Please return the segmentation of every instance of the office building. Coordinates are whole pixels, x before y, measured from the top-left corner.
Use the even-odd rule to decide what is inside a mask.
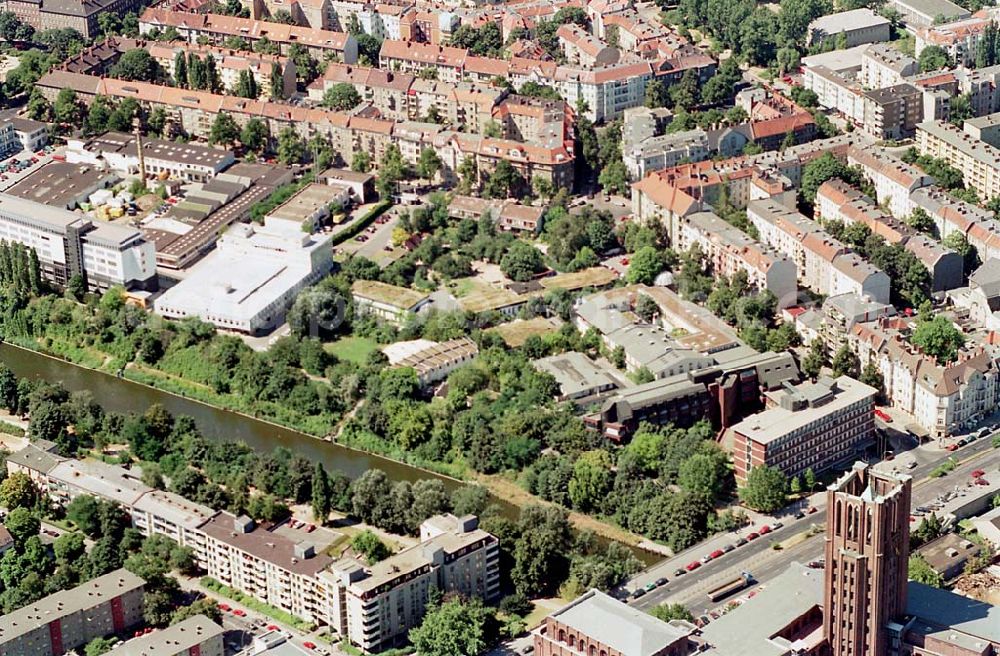
[[[901,619],[907,608],[907,573],[909,549],[909,516],[911,492],[911,477],[874,470],[862,462],[857,464],[827,489],[826,561],[824,595],[824,631],[834,656],[886,656],[889,651],[889,625]]]
[[[323,604],[329,613],[328,623],[355,646],[367,652],[377,652],[405,642],[408,631],[419,624],[425,614],[429,591],[435,588],[446,594],[458,594],[491,602],[499,597],[499,548],[497,538],[478,527],[478,519],[474,516],[459,517],[444,515],[428,519],[420,526],[421,542],[369,567],[354,559],[342,559],[318,577],[326,584],[327,598]]]
[[[0,194],[0,239],[34,249],[39,258],[43,278],[58,286],[63,286],[74,276],[82,276],[90,290],[101,291],[117,285],[130,289],[156,289],[154,246],[144,239],[141,232],[133,228],[89,219],[81,215],[7,194]]]
[[[163,629],[126,641],[114,650],[115,656],[224,656],[224,630],[204,615],[196,615]]]
[[[144,580],[123,568],[93,579],[74,588],[55,593],[0,617],[0,656],[60,656],[68,651],[79,648],[96,638],[123,632],[143,622]]]
[[[584,354],[572,350],[564,353],[539,359],[533,362],[534,367],[553,376],[560,388],[559,401],[579,399],[584,399],[617,388],[619,384],[611,374]]]
[[[622,656],[687,656],[696,643],[688,640],[696,630],[694,625],[682,620],[663,621],[597,590],[590,590],[569,604],[547,616],[540,626],[532,631],[534,651],[538,656],[568,656],[572,654],[595,654]]]
[[[816,382],[808,382],[795,386],[786,383],[784,388],[767,394],[769,408],[751,416],[732,427],[728,441],[733,459],[737,483],[744,486],[752,468],[765,465],[779,470],[790,478],[802,475],[808,468],[818,473],[854,458],[873,441],[875,427],[873,414],[877,390],[846,375],[837,379],[821,378]]]

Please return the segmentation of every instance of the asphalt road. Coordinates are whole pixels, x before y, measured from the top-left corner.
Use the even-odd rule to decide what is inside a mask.
[[[772,542],[785,541],[815,525],[825,528],[826,514],[825,508],[800,520],[785,522],[784,528],[738,548],[734,551],[691,572],[675,578],[671,572],[707,552],[704,543],[655,566],[656,573],[667,572],[669,583],[629,603],[635,607],[646,610],[663,603],[682,603],[696,616],[746,595],[749,590],[766,583],[782,572],[793,562],[808,562],[822,557],[824,548],[822,533],[812,536],[793,546],[780,550],[772,549]],[[965,484],[971,471],[978,468],[988,469],[1000,463],[1000,450],[992,449],[991,436],[980,439],[953,453],[943,453],[932,459],[918,459],[918,465],[912,470],[902,470],[914,478],[912,506],[927,505],[941,495]],[[756,585],[720,603],[709,602],[706,592],[746,571],[751,573],[757,581]],[[927,478],[930,472],[950,456],[956,457],[961,464],[950,474],[941,478]],[[648,570],[623,587],[632,590],[651,578]],[[877,466],[893,466],[890,461]]]

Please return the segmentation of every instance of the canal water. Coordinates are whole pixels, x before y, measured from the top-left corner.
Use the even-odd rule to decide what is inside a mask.
[[[287,448],[313,462],[320,461],[329,470],[339,470],[354,479],[372,468],[382,469],[392,481],[434,478],[441,480],[449,491],[463,485],[459,481],[379,456],[352,449],[290,429],[212,406],[24,349],[0,343],[0,358],[17,376],[59,383],[70,391],[89,390],[96,402],[110,411],[142,413],[152,404],[159,403],[175,416],[188,415],[194,419],[201,433],[207,438],[219,441],[243,442],[264,454],[279,446]],[[504,515],[516,520],[518,512],[516,506],[494,496],[493,500],[502,510]],[[647,565],[658,560],[658,556],[637,548],[631,550]]]

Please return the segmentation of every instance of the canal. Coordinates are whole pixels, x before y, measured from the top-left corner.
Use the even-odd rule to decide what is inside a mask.
[[[322,462],[328,470],[339,470],[354,479],[370,469],[382,469],[392,481],[404,480],[413,482],[420,479],[435,478],[441,480],[449,492],[463,484],[459,481],[383,457],[352,449],[299,432],[237,413],[218,408],[130,381],[7,344],[0,344],[0,360],[19,377],[38,379],[60,384],[70,391],[89,390],[96,402],[109,411],[143,413],[151,405],[159,403],[175,416],[187,415],[193,418],[204,437],[219,441],[243,442],[261,453],[268,453],[277,447],[284,447],[314,462]],[[506,516],[516,520],[518,508],[505,500],[494,496],[493,500]],[[641,549],[630,547],[639,559],[649,565],[660,557]]]

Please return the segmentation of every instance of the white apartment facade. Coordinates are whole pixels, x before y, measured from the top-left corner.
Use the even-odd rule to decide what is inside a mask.
[[[877,203],[886,205],[893,217],[903,220],[909,217],[913,210],[910,194],[917,189],[929,186],[934,183],[934,179],[913,166],[909,165],[874,146],[861,148],[852,147],[847,150],[847,163],[851,166],[860,166],[866,178],[874,185]]]
[[[977,139],[952,125],[937,121],[926,121],[917,126],[918,148],[922,154],[943,159],[961,172],[966,186],[973,188],[984,198],[992,198],[1000,194],[1000,149]]]
[[[861,71],[859,80],[863,86],[872,89],[880,89],[900,84],[904,82],[906,78],[919,72],[919,65],[917,60],[886,44],[873,44],[866,49],[861,58]]]
[[[457,517],[444,515],[428,519],[421,527],[421,542],[377,564],[367,567],[353,559],[343,559],[319,576],[326,584],[327,598],[323,604],[331,615],[326,620],[354,645],[368,652],[377,652],[405,642],[407,632],[423,618],[431,588],[491,602],[499,597],[499,548],[497,538],[479,528],[476,516]]]

